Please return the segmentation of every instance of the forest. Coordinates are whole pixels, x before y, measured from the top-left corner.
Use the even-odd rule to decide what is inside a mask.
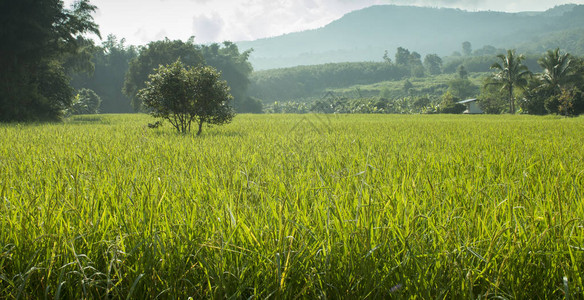
[[[508,112],[504,89],[496,88],[491,79],[497,74],[491,68],[499,59],[497,55],[505,54],[506,50],[487,45],[473,51],[470,42],[461,43],[461,55],[442,57],[431,53],[423,57],[415,51],[399,47],[391,58],[386,50],[379,62],[350,62],[257,71],[253,71],[253,67],[249,62],[249,56],[254,50],[240,51],[234,43],[226,42],[222,44],[196,45],[193,39],[185,42],[168,40],[157,41],[141,47],[130,46],[110,34],[101,46],[92,46],[91,70],[74,74],[70,84],[79,91],[93,91],[101,103],[92,112],[107,113],[128,113],[141,111],[141,104],[135,101],[135,93],[142,87],[150,71],[159,64],[169,63],[180,57],[189,65],[208,64],[220,70],[230,86],[234,97],[234,105],[239,113],[306,113],[310,112],[331,113],[425,113],[458,112],[447,109],[440,109],[440,105],[451,106],[455,102],[470,98],[478,98],[486,113],[501,113]],[[522,113],[533,114],[561,113],[559,106],[561,91],[546,91],[545,76],[560,76],[562,91],[574,95],[569,114],[580,114],[580,90],[582,86],[582,59],[558,49],[552,49],[542,55],[524,55],[520,63],[530,71],[527,84],[514,91],[514,100]],[[560,74],[551,73],[559,65],[566,69]]]
[[[227,81],[234,99],[232,104],[239,113],[285,112],[290,113],[323,112],[354,113],[434,113],[459,111],[439,108],[470,98],[477,98],[487,114],[509,112],[504,89],[496,89],[490,79],[496,77],[492,65],[498,62],[498,55],[506,55],[508,49],[485,44],[475,49],[470,41],[461,40],[448,44],[454,51],[448,55],[439,55],[424,49],[410,49],[401,46],[391,49],[379,50],[375,59],[361,62],[338,62],[254,71],[254,56],[264,51],[261,43],[255,48],[244,48],[255,44],[229,42],[198,45],[194,37],[186,41],[164,39],[139,46],[127,45],[124,39],[110,34],[98,45],[86,33],[100,33],[87,13],[96,7],[83,0],[76,10],[68,11],[67,20],[60,21],[64,28],[54,28],[54,33],[45,33],[44,42],[35,36],[30,36],[30,44],[5,30],[6,40],[21,39],[10,48],[4,48],[2,76],[6,79],[2,88],[2,120],[58,119],[66,115],[81,113],[128,113],[144,111],[136,95],[154,68],[180,59],[188,66],[209,65],[221,72],[223,79]],[[529,40],[519,40],[515,43],[517,56],[522,56],[520,63],[529,70],[527,83],[514,90],[512,98],[520,113],[535,114],[558,113],[579,114],[582,65],[582,59],[576,54],[583,53],[579,17],[583,6],[563,5],[538,14],[520,14],[511,19],[509,14],[473,13],[454,10],[381,6],[352,13],[313,33],[333,37],[338,30],[357,33],[360,27],[351,25],[361,20],[399,13],[418,14],[437,21],[456,17],[459,22],[479,16],[481,21],[510,20],[524,24],[519,27],[537,23],[538,18],[544,18],[548,29],[561,30],[550,36],[542,29]],[[560,59],[560,55],[566,60],[566,68],[559,79],[563,85],[550,90],[543,78],[551,73],[550,59]],[[574,96],[569,110],[558,109],[562,93]],[[10,102],[25,96],[31,104],[14,112]],[[40,87],[36,82],[46,83],[40,78],[53,78],[52,91]],[[41,46],[54,40],[60,41],[54,49]],[[385,37],[374,35],[378,40],[392,38],[390,33]],[[562,26],[551,25],[562,17]],[[18,85],[22,96],[12,91]],[[41,95],[29,97],[27,93],[37,94],[36,89]],[[44,106],[43,113],[33,111]],[[308,31],[294,36],[299,39]],[[483,25],[476,25],[475,29],[480,31]],[[549,57],[557,49],[556,58]]]
[[[533,114],[561,113],[559,98],[562,93],[571,93],[573,103],[567,104],[571,107],[570,114],[580,114],[581,110],[580,95],[583,84],[582,71],[582,59],[563,52],[559,49],[550,50],[540,57],[517,54],[514,50],[491,49],[499,55],[483,55],[484,48],[470,52],[470,43],[464,42],[461,49],[467,48],[467,53],[463,56],[441,58],[434,54],[428,55],[422,60],[419,54],[400,47],[397,49],[394,62],[385,54],[385,61],[377,63],[343,63],[260,71],[253,73],[250,95],[265,100],[267,111],[293,113],[297,112],[378,113],[438,113],[446,111],[440,108],[465,99],[477,98],[486,113],[500,113],[509,112],[508,106],[510,101],[517,105],[522,113]],[[512,56],[520,57],[518,65],[525,68],[524,80],[513,93],[511,101],[505,88],[496,82],[501,73],[492,68],[501,60],[506,61],[510,52]],[[345,77],[336,75],[340,73],[353,75]],[[448,113],[456,112],[447,108]]]
[[[461,55],[442,57],[432,53],[422,57],[418,52],[398,47],[391,58],[386,50],[379,62],[330,63],[329,64],[259,71],[254,71],[248,57],[254,50],[240,52],[235,44],[228,42],[222,44],[196,45],[192,39],[186,42],[166,40],[153,42],[143,47],[126,46],[123,40],[119,41],[111,34],[102,46],[96,47],[93,61],[95,72],[75,75],[72,81],[74,87],[93,90],[101,99],[100,113],[124,113],[141,111],[140,103],[134,103],[133,96],[147,77],[149,68],[154,68],[157,64],[144,65],[141,61],[156,61],[160,63],[171,63],[175,58],[192,57],[186,63],[192,65],[206,63],[219,69],[230,86],[234,97],[234,105],[239,113],[306,113],[310,112],[329,113],[427,113],[462,112],[461,108],[453,110],[448,109],[459,101],[476,97],[486,113],[508,113],[509,100],[504,89],[493,81],[498,74],[491,67],[501,59],[499,55],[507,55],[506,50],[488,46],[473,50],[469,42],[461,43]],[[523,55],[513,52],[520,60],[520,65],[527,69],[526,82],[513,92],[513,101],[523,114],[564,114],[577,115],[581,113],[582,59],[558,49],[551,49],[542,55]],[[562,110],[559,99],[563,92],[573,95],[569,111]],[[559,76],[552,79],[562,83],[554,88],[549,86],[545,76]],[[553,71],[559,67],[564,70],[558,74]]]

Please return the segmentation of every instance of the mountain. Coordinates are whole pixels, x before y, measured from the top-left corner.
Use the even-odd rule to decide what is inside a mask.
[[[456,9],[401,6],[389,5],[379,5],[351,12],[321,28],[288,34],[281,36],[237,43],[241,50],[254,48],[250,60],[256,70],[335,62],[380,61],[386,49],[392,58],[398,46],[423,54],[435,53],[442,56],[449,55],[456,51],[461,51],[461,44],[467,40],[476,49],[489,45],[498,48],[509,48],[521,46],[527,49],[539,49],[529,43],[543,40],[547,43],[555,43],[553,37],[569,32],[568,36],[584,36],[584,5],[565,5],[556,7],[544,12],[532,12],[510,13],[487,11],[472,12]],[[557,41],[568,45],[556,45],[567,51],[584,51],[580,49],[572,50],[568,48],[573,42],[564,38]]]

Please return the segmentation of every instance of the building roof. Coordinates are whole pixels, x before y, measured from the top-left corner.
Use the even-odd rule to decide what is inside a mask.
[[[469,99],[457,102],[457,103],[462,104],[464,104],[477,101],[479,99],[473,98],[475,99]]]

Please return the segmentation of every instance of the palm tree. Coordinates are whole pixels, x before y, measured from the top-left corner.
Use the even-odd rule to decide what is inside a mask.
[[[561,93],[567,86],[577,81],[579,76],[577,70],[576,62],[569,53],[561,54],[559,48],[548,51],[542,58],[538,60],[538,64],[543,68],[543,73],[539,76],[542,82],[542,86],[550,88],[557,94]]]
[[[510,113],[515,114],[514,88],[524,88],[528,83],[528,79],[531,75],[531,73],[526,66],[521,63],[525,58],[524,54],[518,55],[516,54],[515,50],[508,50],[506,56],[501,54],[496,57],[501,61],[493,64],[490,68],[499,71],[492,75],[493,83],[501,86],[501,90],[506,90],[509,98],[509,105]]]

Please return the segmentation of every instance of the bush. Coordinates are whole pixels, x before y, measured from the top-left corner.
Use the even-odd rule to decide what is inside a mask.
[[[572,89],[568,90],[563,90],[561,94],[556,96],[552,96],[546,99],[545,103],[545,107],[548,112],[565,116],[575,115],[579,115],[584,113],[584,95],[580,90],[576,89]]]
[[[466,106],[462,104],[456,103],[461,100],[460,99],[453,96],[450,92],[446,92],[443,96],[442,98],[442,102],[440,103],[438,112],[440,113],[449,114],[460,114],[464,112],[466,108]]]
[[[80,89],[78,93],[75,97],[72,105],[70,109],[69,108],[69,113],[74,115],[83,114],[95,114],[99,113],[99,109],[102,101],[101,99],[92,89]]]
[[[242,101],[237,104],[237,112],[242,113],[263,113],[263,105],[262,101],[256,98],[252,97],[247,97]]]

